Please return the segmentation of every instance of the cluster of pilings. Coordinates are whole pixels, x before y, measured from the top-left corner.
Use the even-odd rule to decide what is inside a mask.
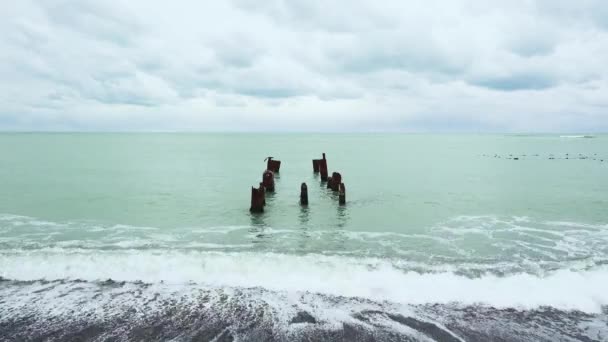
[[[313,171],[316,173],[320,173],[321,181],[323,182],[327,182],[327,188],[338,192],[339,196],[339,204],[344,206],[346,202],[345,197],[345,186],[342,180],[341,174],[337,172],[333,172],[331,177],[328,177],[328,172],[327,161],[325,153],[322,154],[322,159],[313,159]],[[302,185],[305,186],[305,184]]]
[[[280,160],[274,160],[273,157],[269,157],[264,160],[268,163],[266,169],[263,173],[262,178],[262,182],[260,182],[258,188],[252,187],[251,192],[251,203],[250,212],[263,212],[266,204],[266,192],[275,192],[275,179],[274,175],[279,172],[281,164]]]
[[[272,159],[274,157],[269,157],[264,160],[268,162],[266,169],[263,173],[262,182],[260,182],[258,188],[252,186],[251,193],[251,204],[250,211],[256,213],[264,212],[264,207],[266,204],[266,193],[275,191],[275,179],[274,175],[280,171],[281,161]],[[341,174],[337,172],[333,172],[331,177],[328,177],[327,159],[323,152],[323,158],[313,160],[313,169],[314,173],[320,173],[321,182],[327,182],[327,188],[337,192],[340,205],[346,205],[345,187]],[[306,183],[302,183],[300,191],[300,203],[303,207],[308,205],[308,189]]]

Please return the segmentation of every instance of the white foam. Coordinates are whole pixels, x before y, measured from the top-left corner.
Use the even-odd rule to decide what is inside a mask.
[[[608,224],[594,224],[574,222],[564,221],[547,221],[543,223],[553,227],[559,227],[578,228],[582,228],[586,230],[601,230],[608,229]]]
[[[247,230],[252,228],[252,226],[240,225],[235,225],[231,226],[217,226],[205,228],[193,228],[189,229],[190,232],[195,233],[218,234],[227,234],[236,231]]]
[[[580,138],[594,138],[594,136],[592,135],[560,135],[560,138],[569,138],[573,139]]]
[[[13,221],[18,220],[29,219],[29,217],[25,216],[18,215],[12,214],[0,213],[0,221]]]
[[[608,292],[604,289],[608,281],[608,267],[598,267],[585,271],[560,270],[543,277],[529,274],[518,274],[501,277],[488,275],[478,278],[470,278],[449,272],[422,274],[400,270],[397,263],[382,259],[316,255],[301,256],[269,253],[171,252],[93,252],[81,251],[77,253],[42,253],[34,252],[0,255],[0,275],[5,278],[19,280],[60,279],[104,280],[109,278],[119,281],[142,281],[151,283],[186,284],[193,282],[212,287],[259,287],[274,291],[309,292],[411,304],[460,302],[466,304],[482,303],[499,307],[525,307],[551,306],[561,309],[576,309],[589,312],[600,312],[602,305],[608,305]]]
[[[142,230],[146,231],[151,230],[158,230],[158,228],[157,227],[137,226],[119,224],[106,228],[109,230],[127,231],[138,230]]]

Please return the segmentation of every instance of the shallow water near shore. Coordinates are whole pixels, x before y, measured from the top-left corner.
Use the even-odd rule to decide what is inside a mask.
[[[608,341],[608,198],[608,135],[417,135],[381,134],[52,134],[0,134],[0,340],[235,340],[488,341]],[[260,182],[267,155],[283,161],[264,214],[249,214],[250,188]],[[312,161],[327,152],[329,172],[340,171],[347,190],[347,206],[338,206],[337,196],[312,171]],[[300,183],[308,183],[309,207],[298,205]]]

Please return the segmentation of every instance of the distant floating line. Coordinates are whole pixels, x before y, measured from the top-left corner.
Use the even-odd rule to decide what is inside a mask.
[[[507,154],[503,155],[495,154],[484,154],[478,155],[478,157],[491,158],[505,159],[512,160],[540,159],[557,160],[591,160],[599,162],[604,162],[605,159],[608,160],[608,158],[601,158],[597,156],[597,153],[593,153],[592,155],[576,154],[578,155],[570,155],[568,152],[563,154],[550,154],[546,156],[543,156],[539,154]]]

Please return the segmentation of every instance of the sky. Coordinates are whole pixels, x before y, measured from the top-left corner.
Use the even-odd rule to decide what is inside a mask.
[[[608,132],[608,0],[519,0],[499,1],[475,0],[425,1],[387,0],[263,0],[200,1],[112,0],[1,1],[0,5],[0,131],[348,131],[447,132]]]

